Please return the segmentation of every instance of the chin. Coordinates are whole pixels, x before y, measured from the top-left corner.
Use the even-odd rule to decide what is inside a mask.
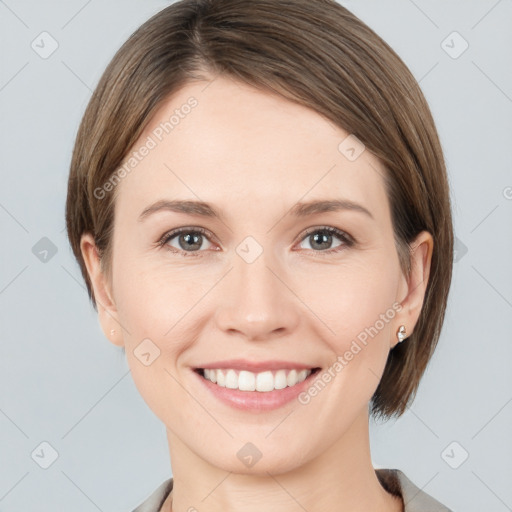
[[[236,474],[267,477],[269,473],[273,475],[277,475],[289,472],[299,468],[308,461],[308,458],[302,449],[281,442],[279,448],[275,447],[272,443],[252,443],[249,441],[245,443],[236,442],[233,451],[234,456],[226,457],[226,451],[222,451],[216,458],[213,453],[204,454],[203,458],[212,465],[224,471]],[[229,447],[228,451],[232,451]],[[201,457],[201,453],[197,454]]]

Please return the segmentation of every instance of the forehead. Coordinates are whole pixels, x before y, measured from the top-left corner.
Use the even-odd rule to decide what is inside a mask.
[[[214,81],[189,83],[163,103],[125,159],[124,166],[128,172],[117,187],[116,209],[142,210],[149,202],[161,199],[183,198],[206,201],[223,206],[261,212],[262,205],[279,208],[291,207],[296,201],[342,197],[365,204],[377,216],[386,214],[387,206],[383,177],[385,171],[378,159],[366,149],[354,160],[354,152],[347,153],[347,147],[355,147],[356,154],[364,148],[351,135],[315,111],[276,95],[227,78],[217,77]]]

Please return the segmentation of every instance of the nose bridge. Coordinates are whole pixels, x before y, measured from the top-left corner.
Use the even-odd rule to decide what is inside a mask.
[[[229,273],[227,286],[222,292],[221,305],[217,311],[217,320],[219,328],[228,331],[236,331],[250,339],[263,339],[271,336],[278,332],[283,333],[288,331],[294,327],[298,320],[298,306],[292,294],[281,280],[287,281],[283,278],[276,258],[272,257],[273,251],[269,249],[264,250],[262,246],[251,237],[247,237],[236,249],[233,260],[233,270]]]

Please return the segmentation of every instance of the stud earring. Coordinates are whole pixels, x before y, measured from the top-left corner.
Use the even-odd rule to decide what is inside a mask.
[[[112,338],[113,336],[114,338],[115,333],[116,333],[115,329],[111,329],[110,333]]]
[[[397,333],[398,342],[400,343],[407,337],[406,330],[404,325],[401,325],[398,330]]]

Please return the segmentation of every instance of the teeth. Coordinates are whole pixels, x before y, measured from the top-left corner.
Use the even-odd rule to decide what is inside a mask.
[[[275,372],[267,371],[256,373],[243,370],[238,372],[232,369],[225,370],[217,369],[204,369],[204,377],[217,385],[231,389],[237,389],[243,391],[251,391],[268,392],[293,386],[305,380],[312,372],[312,370],[286,370],[282,369]]]
[[[257,388],[257,382],[255,374],[251,372],[245,371],[240,371],[237,381],[237,386],[239,390],[246,391],[255,391]],[[235,380],[236,378],[236,372],[235,374]]]
[[[230,369],[227,373],[226,376],[225,383],[225,387],[232,389],[237,389],[238,387],[238,380],[237,375],[235,371]]]

